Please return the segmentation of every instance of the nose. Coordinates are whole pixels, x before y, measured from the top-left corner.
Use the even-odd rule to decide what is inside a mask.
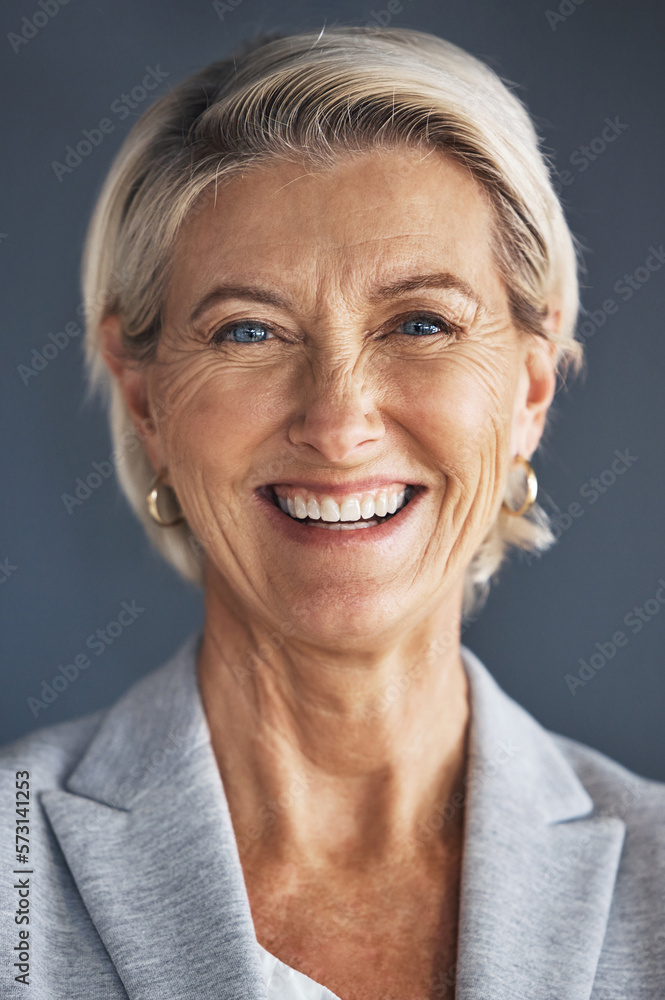
[[[313,448],[329,463],[339,463],[353,457],[355,453],[380,440],[385,435],[385,426],[382,418],[360,372],[355,372],[349,363],[333,365],[318,363],[301,381],[301,405],[289,428],[289,438],[292,443],[302,448]]]

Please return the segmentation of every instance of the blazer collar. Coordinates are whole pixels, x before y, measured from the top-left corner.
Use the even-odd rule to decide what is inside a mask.
[[[138,682],[108,713],[63,791],[42,793],[43,804],[83,899],[131,1000],[152,996],[196,996],[201,1000],[267,1000],[256,947],[256,939],[233,829],[199,693],[195,667],[199,637],[194,636],[168,664]],[[500,688],[479,659],[464,646],[462,653],[469,683],[470,711],[456,1000],[512,1000],[543,995],[589,1000],[604,933],[626,827],[619,818],[595,815],[593,802],[551,735]]]
[[[136,684],[106,715],[87,752],[67,781],[66,790],[42,794],[43,803],[83,901],[131,1000],[195,997],[199,1000],[267,1000],[252,918],[228,808],[210,740],[195,673],[198,637],[192,637],[171,661]]]
[[[589,1000],[604,936],[626,827],[619,818],[595,814],[594,803],[550,733],[503,691],[472,651],[462,648],[471,694],[471,711],[462,874],[456,1000],[524,1000],[537,996]]]

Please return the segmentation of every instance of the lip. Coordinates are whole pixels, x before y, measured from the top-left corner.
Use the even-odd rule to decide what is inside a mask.
[[[305,524],[288,516],[273,501],[270,491],[273,484],[257,489],[255,494],[260,507],[270,522],[289,539],[299,544],[324,548],[375,545],[393,538],[407,529],[428,489],[409,482],[415,487],[415,493],[408,503],[383,523],[364,529],[332,531]],[[344,489],[350,492],[357,492],[400,481],[395,479],[381,481],[373,480],[360,484],[345,485]],[[300,482],[296,483],[276,483],[273,485],[296,486],[315,490],[328,489],[320,484],[310,486]],[[337,483],[337,490],[341,489]]]

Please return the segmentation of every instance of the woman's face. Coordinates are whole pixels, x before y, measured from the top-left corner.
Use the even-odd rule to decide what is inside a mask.
[[[155,468],[165,466],[189,524],[207,550],[207,587],[250,619],[290,628],[317,641],[340,644],[359,636],[388,635],[418,621],[444,601],[459,603],[465,568],[498,512],[512,455],[534,451],[555,384],[547,342],[517,333],[511,321],[506,291],[493,262],[490,209],[481,188],[461,167],[439,153],[379,151],[342,159],[329,171],[289,163],[253,169],[220,187],[215,201],[193,216],[181,234],[155,363],[125,379],[125,392],[136,415],[146,406],[156,419],[146,443]],[[376,520],[392,493],[413,498],[391,518]],[[308,519],[295,519],[279,507],[278,495],[287,504]]]

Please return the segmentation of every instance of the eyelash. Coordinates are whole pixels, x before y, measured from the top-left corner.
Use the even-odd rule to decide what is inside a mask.
[[[440,330],[435,334],[401,334],[412,339],[429,339],[434,336],[456,337],[461,334],[461,329],[453,323],[436,313],[420,312],[413,312],[402,316],[397,317],[397,326],[402,326],[408,322],[418,322],[440,327]],[[394,329],[388,332],[395,332]]]
[[[437,336],[454,337],[460,336],[461,329],[450,321],[435,313],[413,312],[396,318],[390,321],[393,326],[381,337],[397,332],[395,328],[404,325],[409,322],[419,322],[441,328],[435,334],[400,334],[411,339],[430,339]],[[211,345],[215,346],[232,340],[226,340],[226,335],[232,334],[234,330],[242,326],[259,327],[270,333],[274,333],[274,328],[269,324],[251,319],[242,319],[224,325],[213,331],[210,341]],[[264,343],[265,339],[261,341],[239,341],[235,343]]]
[[[272,333],[273,329],[270,325],[262,322],[250,319],[244,319],[225,324],[213,331],[210,342],[213,346],[226,342],[223,335],[231,333],[234,330],[242,326],[259,327]],[[244,343],[252,343],[252,341],[248,341]],[[254,341],[257,343],[262,341]]]

